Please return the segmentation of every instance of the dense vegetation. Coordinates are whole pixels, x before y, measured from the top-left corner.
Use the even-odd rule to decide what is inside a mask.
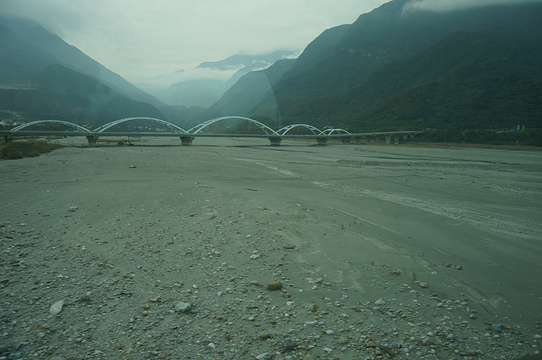
[[[383,130],[420,130],[428,128],[445,129],[510,129],[520,124],[530,128],[542,128],[542,102],[539,97],[542,92],[542,78],[539,64],[542,59],[542,47],[509,28],[496,27],[480,32],[460,32],[450,35],[419,55],[405,61],[391,63],[376,72],[359,87],[345,94],[327,96],[294,107],[287,116],[287,121],[309,122],[317,126],[334,125],[354,131]]]
[[[441,142],[450,143],[480,144],[489,145],[508,145],[531,146],[542,146],[542,129],[537,129],[521,131],[516,131],[468,130],[447,129],[449,130],[426,130],[421,134],[416,137],[415,141],[418,142],[443,143]]]
[[[42,141],[32,140],[30,141],[16,141],[11,144],[7,145],[0,145],[0,159],[19,159],[29,157],[35,157],[45,153],[47,153],[62,147],[61,145],[49,143]]]

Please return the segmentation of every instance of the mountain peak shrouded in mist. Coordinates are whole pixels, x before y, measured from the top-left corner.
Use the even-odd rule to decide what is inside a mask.
[[[415,11],[429,11],[442,13],[446,12],[469,9],[493,6],[497,5],[501,6],[514,6],[522,4],[527,4],[542,3],[542,0],[478,0],[474,1],[470,0],[455,0],[451,1],[441,0],[408,0],[404,6],[403,10],[404,12]]]
[[[188,79],[171,84],[166,90],[153,90],[152,93],[165,103],[172,105],[194,106],[209,107],[219,100],[224,94],[229,89],[244,75],[252,71],[257,71],[267,68],[279,60],[294,57],[298,52],[279,50],[268,54],[256,55],[239,54],[231,56],[223,60],[204,62],[197,66],[195,69],[181,72],[182,77]]]
[[[48,54],[51,59],[44,65],[55,64],[59,64],[92,77],[121,93],[139,101],[147,102],[155,106],[159,106],[160,102],[151,96],[127,81],[119,75],[108,69],[75,47],[67,43],[57,35],[51,32],[37,23],[29,20],[14,18],[0,18],[0,24],[11,31],[17,34],[21,41],[32,47]],[[33,70],[41,70],[42,66]],[[38,58],[43,59],[42,54]]]
[[[298,52],[278,50],[269,54],[259,55],[242,55],[244,54],[234,55],[222,60],[210,62],[204,62],[197,66],[197,68],[205,68],[228,71],[233,69],[238,70],[246,67],[250,67],[254,64],[258,64],[260,66],[264,65],[266,67],[271,65],[278,60],[286,58],[293,58]]]

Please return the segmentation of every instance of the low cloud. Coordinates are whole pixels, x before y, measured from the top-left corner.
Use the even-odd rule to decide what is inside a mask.
[[[460,10],[471,8],[483,7],[493,5],[516,5],[522,3],[542,3],[542,0],[466,0],[411,0],[403,7],[403,12],[416,11],[422,11],[445,12]]]

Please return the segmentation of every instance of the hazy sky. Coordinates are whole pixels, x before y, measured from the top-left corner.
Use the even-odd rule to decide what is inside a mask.
[[[0,0],[0,14],[21,16],[40,22],[53,32],[91,57],[135,84],[143,87],[157,81],[156,77],[169,74],[179,70],[185,70],[184,76],[190,76],[191,70],[204,61],[217,61],[239,53],[250,54],[264,54],[278,49],[301,51],[325,29],[338,25],[354,22],[360,14],[368,12],[386,2],[388,0],[342,0],[338,1],[322,0]],[[177,73],[177,77],[182,77],[183,73]]]
[[[91,57],[140,87],[166,86],[186,78],[204,75],[192,70],[202,62],[220,60],[236,54],[263,54],[278,50],[302,50],[325,29],[338,25],[352,23],[362,14],[372,10],[389,0],[135,0],[0,0],[0,15],[24,17],[40,22],[47,28]],[[512,3],[526,0],[414,0],[413,8],[440,10],[491,3]]]

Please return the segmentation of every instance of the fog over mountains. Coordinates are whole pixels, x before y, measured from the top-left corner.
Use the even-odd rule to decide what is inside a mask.
[[[328,29],[310,43],[296,59],[291,52],[277,52],[261,56],[235,55],[221,61],[204,62],[194,70],[234,71],[235,75],[228,80],[198,79],[172,84],[169,88],[147,94],[35,23],[14,19],[0,19],[0,120],[64,119],[89,124],[99,124],[111,119],[132,116],[150,116],[167,119],[185,127],[219,116],[235,115],[252,117],[275,127],[304,122],[320,127],[328,125],[359,130],[446,128],[510,128],[520,123],[532,128],[542,128],[542,71],[540,65],[542,61],[542,2],[533,0],[515,3],[508,1],[471,1],[441,2],[434,0],[394,0],[358,18],[357,22]]]

